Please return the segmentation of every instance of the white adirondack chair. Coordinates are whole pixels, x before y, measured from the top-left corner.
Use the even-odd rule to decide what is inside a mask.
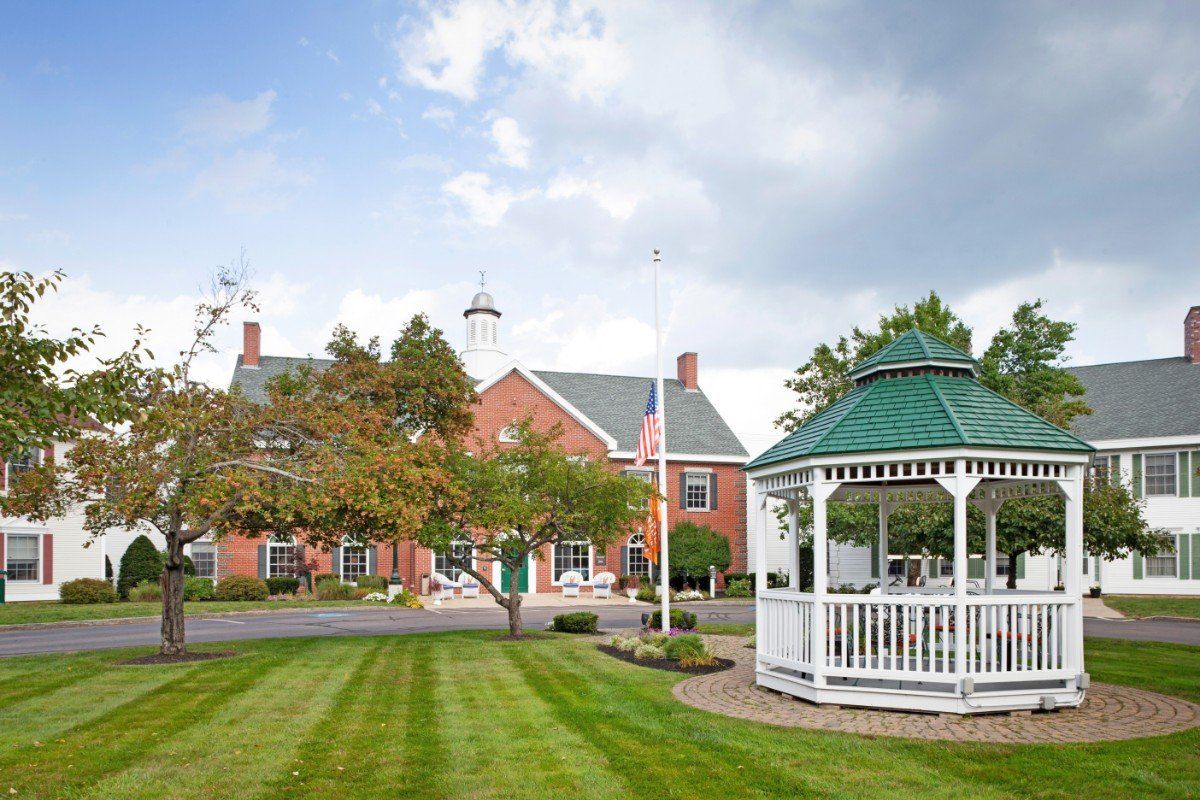
[[[474,577],[464,573],[460,575],[461,591],[462,598],[478,598],[480,594],[480,585]]]
[[[617,578],[612,572],[602,572],[595,576],[592,582],[593,596],[596,598],[611,598],[612,585],[616,582]]]
[[[454,590],[463,588],[459,582],[453,581],[443,574],[434,572],[431,577],[440,586],[440,591],[439,600],[453,599],[455,597]]]
[[[562,585],[563,598],[572,597],[578,598],[580,593],[580,588],[584,580],[583,576],[579,573],[574,571],[569,571],[562,574],[560,581]]]

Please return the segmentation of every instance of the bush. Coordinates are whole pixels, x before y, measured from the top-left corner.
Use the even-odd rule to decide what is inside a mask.
[[[672,578],[685,580],[692,585],[699,585],[695,582],[700,579],[707,579],[709,566],[715,566],[718,571],[724,571],[730,566],[732,559],[729,539],[708,526],[685,520],[675,524],[670,530],[670,570]]]
[[[636,595],[636,599],[644,602],[655,603],[658,596],[653,586],[639,588]]]
[[[117,592],[108,581],[91,578],[80,578],[63,583],[60,587],[60,601],[65,604],[89,604],[112,603],[117,602],[118,598]]]
[[[185,554],[183,557],[183,569],[185,577],[191,577],[196,575],[195,565],[190,556]],[[165,554],[164,559],[165,561]]]
[[[634,650],[634,655],[637,660],[648,660],[661,659],[665,658],[665,653],[664,649],[655,645],[645,642],[641,642]]]
[[[636,637],[628,637],[620,635],[614,635],[610,643],[612,647],[624,652],[632,652],[642,643],[640,639]]]
[[[356,598],[356,594],[355,587],[344,583],[335,578],[323,580],[316,584],[315,593],[318,600],[351,600]],[[367,592],[363,591],[364,597]]]
[[[391,601],[391,603],[410,608],[422,608],[423,606],[419,597],[405,588],[396,594]]]
[[[160,578],[163,568],[163,555],[146,535],[140,535],[131,542],[120,560],[117,592],[123,598],[129,597],[129,591],[144,581],[156,581]]]
[[[374,575],[362,575],[357,578],[356,583],[358,587],[374,591],[387,592],[388,580],[384,576]]]
[[[745,578],[729,580],[726,585],[725,596],[729,598],[745,598],[753,596],[749,580]]]
[[[679,609],[671,609],[670,614],[670,628],[684,630],[694,630],[697,623],[697,616],[695,613],[686,611]],[[655,630],[661,629],[661,610],[656,610],[650,616],[648,624],[648,628]]]
[[[215,591],[213,583],[210,579],[201,577],[186,577],[184,583],[183,595],[185,601],[204,601],[213,599]]]
[[[215,594],[218,600],[227,601],[261,601],[267,599],[269,592],[265,581],[256,577],[244,575],[232,575],[223,579],[217,584]]]
[[[677,661],[683,666],[706,666],[712,664],[715,660],[711,652],[700,637],[695,634],[685,634],[669,638],[663,648],[666,658]]]
[[[162,598],[162,591],[159,582],[143,581],[129,590],[128,598],[132,602],[161,602]]]
[[[311,586],[314,587],[323,581],[330,580],[340,580],[340,577],[331,573],[313,573],[311,576]]]
[[[593,613],[583,611],[557,615],[553,619],[549,630],[566,633],[595,634],[598,629],[598,616]]]
[[[300,580],[294,577],[281,576],[277,577],[267,578],[265,581],[269,595],[293,595],[297,593],[300,585]]]

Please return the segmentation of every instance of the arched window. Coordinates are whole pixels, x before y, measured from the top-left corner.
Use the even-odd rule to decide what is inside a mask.
[[[282,534],[273,534],[268,541],[267,560],[267,577],[295,577],[295,564],[296,544],[293,536]]]
[[[642,532],[636,532],[630,536],[626,549],[626,562],[623,566],[625,575],[647,577],[651,574],[651,562],[645,557],[645,538]]]
[[[355,581],[361,576],[369,573],[369,557],[368,548],[353,537],[347,536],[343,539],[339,554],[340,559],[339,568],[339,573],[344,581]]]
[[[453,581],[458,581],[463,572],[459,567],[452,563],[445,553],[434,553],[433,560],[433,571],[441,574]],[[473,542],[468,539],[459,539],[453,543],[452,548],[455,557],[471,561],[473,550]]]

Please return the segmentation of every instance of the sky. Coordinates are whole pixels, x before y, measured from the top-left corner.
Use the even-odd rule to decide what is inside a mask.
[[[127,345],[134,324],[146,325],[159,357],[168,358],[187,342],[192,308],[215,266],[247,256],[260,297],[264,354],[319,355],[335,323],[387,339],[415,312],[426,312],[457,348],[464,342],[462,314],[483,271],[500,310],[504,350],[535,368],[652,375],[654,367],[651,249],[662,248],[667,367],[682,350],[699,352],[701,385],[753,450],[779,435],[771,423],[792,401],[782,382],[817,345],[936,289],[973,328],[978,351],[1021,301],[1044,297],[1051,315],[1078,323],[1071,364],[1182,355],[1182,318],[1200,294],[1200,6],[1184,3],[566,2],[461,1],[441,3],[5,3],[0,9],[0,268],[68,274],[61,291],[37,311],[53,332],[99,322],[109,334],[102,350]],[[240,316],[222,335],[202,374],[225,384],[240,346]]]

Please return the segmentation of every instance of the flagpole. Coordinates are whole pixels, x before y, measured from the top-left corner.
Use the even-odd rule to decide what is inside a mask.
[[[662,629],[665,634],[670,631],[670,597],[668,557],[667,482],[665,420],[665,398],[663,372],[663,338],[661,322],[660,295],[660,267],[661,261],[660,250],[656,249],[653,252],[655,291],[655,319],[657,360],[656,389],[659,414],[660,437],[658,451],[658,479],[660,498],[659,532],[660,552],[659,562],[662,584]]]

